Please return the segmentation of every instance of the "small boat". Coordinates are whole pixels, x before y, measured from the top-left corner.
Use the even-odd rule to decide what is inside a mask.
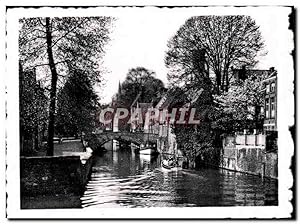
[[[142,149],[138,152],[141,154],[148,155],[152,155],[156,153],[156,150],[153,148],[145,148],[143,149]]]
[[[166,165],[163,163],[162,164],[162,168],[169,170],[171,170],[177,167],[174,166],[170,166]]]
[[[172,171],[181,170],[182,168],[178,166],[176,166],[176,164],[172,161],[170,165],[169,161],[171,160],[168,160],[164,159],[161,164],[161,167],[165,170]]]
[[[175,166],[172,160],[168,159],[169,160],[164,159],[161,164],[163,168],[171,170],[173,168],[175,168]]]
[[[155,157],[155,155],[145,154],[140,154],[139,157],[141,160],[142,161],[151,162],[151,159],[152,161]]]
[[[140,147],[139,152],[140,154],[149,155],[157,155],[158,152],[157,151],[155,145],[153,145],[146,143],[148,144],[144,145],[142,144]]]

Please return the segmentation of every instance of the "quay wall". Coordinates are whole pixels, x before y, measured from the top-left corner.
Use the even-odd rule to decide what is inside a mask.
[[[64,194],[68,194],[79,195],[82,193],[87,182],[91,171],[92,163],[92,157],[88,158],[83,165],[80,156],[45,156],[41,157],[20,157],[20,170],[21,178],[20,182],[21,192],[21,196],[53,195]]]
[[[220,168],[241,172],[262,176],[277,179],[278,175],[277,167],[278,159],[277,151],[275,152],[266,152],[266,139],[265,135],[260,134],[258,135],[244,135],[228,136],[223,139],[223,146],[220,157]]]

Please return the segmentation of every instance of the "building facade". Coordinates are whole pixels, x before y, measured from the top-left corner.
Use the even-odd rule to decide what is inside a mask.
[[[271,73],[268,79],[263,80],[263,85],[265,93],[264,96],[265,96],[264,103],[264,132],[266,136],[266,151],[269,152],[273,152],[277,154],[278,147],[277,142],[278,137],[277,126],[277,83],[277,71],[273,68],[271,68]]]
[[[265,117],[264,122],[264,131],[277,131],[277,71],[275,71],[273,67],[269,78],[263,81],[263,85],[265,93],[264,114]]]

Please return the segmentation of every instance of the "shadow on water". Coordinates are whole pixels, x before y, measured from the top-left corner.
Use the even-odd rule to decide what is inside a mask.
[[[256,176],[238,173],[225,170],[212,169],[188,170],[167,171],[160,167],[161,161],[160,156],[154,157],[143,155],[139,155],[130,150],[117,149],[116,151],[110,150],[103,154],[95,157],[95,161],[90,180],[86,186],[86,190],[81,198],[82,208],[97,207],[161,207],[216,206],[248,206],[271,205],[278,205],[277,194],[277,181],[271,180],[264,180]]]

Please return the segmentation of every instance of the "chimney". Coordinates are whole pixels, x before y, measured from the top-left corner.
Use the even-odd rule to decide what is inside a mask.
[[[269,69],[270,73],[274,72],[275,71],[274,67],[270,67]]]

